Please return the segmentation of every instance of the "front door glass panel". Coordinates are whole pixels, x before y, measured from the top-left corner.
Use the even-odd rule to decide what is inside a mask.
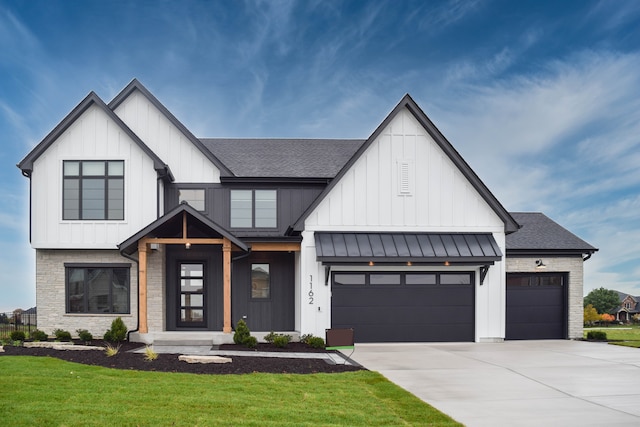
[[[179,287],[180,296],[179,323],[183,326],[205,326],[205,290],[204,263],[180,263],[180,289]]]

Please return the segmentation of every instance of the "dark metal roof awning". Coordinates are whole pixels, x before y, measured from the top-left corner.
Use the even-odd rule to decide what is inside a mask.
[[[315,232],[315,239],[317,260],[325,264],[338,264],[383,263],[440,264],[447,263],[453,264],[458,263],[482,265],[490,265],[502,259],[502,253],[491,233],[353,233]]]

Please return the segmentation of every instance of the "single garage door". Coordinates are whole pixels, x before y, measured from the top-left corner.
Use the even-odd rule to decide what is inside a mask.
[[[507,273],[506,309],[506,339],[526,339],[530,340],[541,339],[567,339],[567,285],[566,274],[556,273],[535,273],[531,274]]]
[[[332,328],[354,328],[356,342],[443,342],[474,341],[475,331],[474,274],[470,272],[452,273],[339,272],[333,272],[332,277]]]

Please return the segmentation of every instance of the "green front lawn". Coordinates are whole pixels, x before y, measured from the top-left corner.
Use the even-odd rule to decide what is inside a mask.
[[[365,371],[336,374],[295,375],[289,374],[205,375],[125,371],[77,364],[47,357],[1,356],[0,361],[0,409],[3,424],[15,426],[50,425],[78,426],[97,425],[146,426],[170,425],[181,426],[272,426],[279,425],[419,426],[427,425],[442,426],[460,425],[451,419],[389,381],[378,373]]]
[[[585,339],[589,330],[596,330],[605,332],[607,335],[607,340],[612,344],[633,347],[640,348],[640,326],[636,325],[624,325],[620,326],[615,326],[591,328],[584,328],[584,335]]]

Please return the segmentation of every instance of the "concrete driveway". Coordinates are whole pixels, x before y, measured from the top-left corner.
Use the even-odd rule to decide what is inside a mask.
[[[378,371],[390,380],[467,426],[640,426],[640,350],[598,343],[555,340],[551,341],[514,341],[495,343],[358,344],[352,358],[370,370]]]

